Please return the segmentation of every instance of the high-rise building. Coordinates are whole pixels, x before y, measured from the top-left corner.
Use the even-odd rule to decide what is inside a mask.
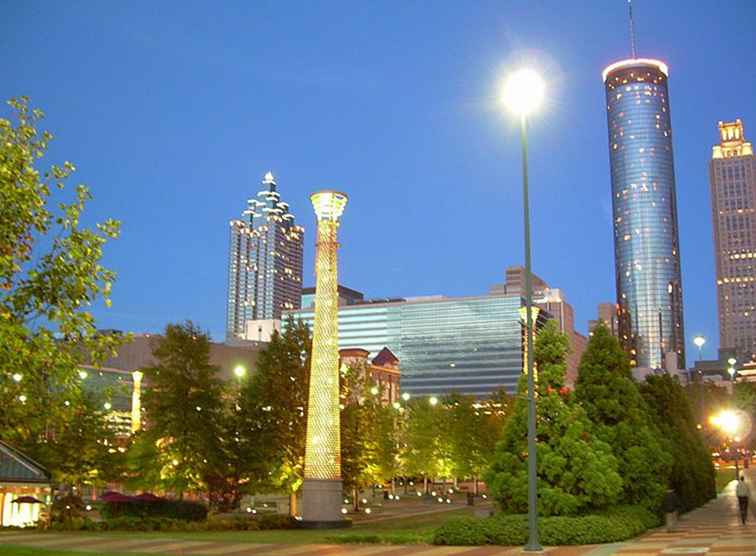
[[[574,308],[567,301],[563,292],[557,288],[552,288],[541,278],[531,272],[531,280],[533,295],[533,305],[547,312],[551,318],[555,320],[560,331],[567,336],[570,348],[566,363],[566,380],[568,384],[573,384],[577,377],[579,363],[587,344],[587,338],[575,330]],[[493,285],[489,291],[491,295],[517,295],[524,296],[525,267],[520,266],[507,267],[505,274],[506,283]]]
[[[599,323],[603,323],[607,328],[612,336],[618,337],[619,331],[619,323],[617,315],[617,306],[613,303],[602,302],[604,303],[599,303],[597,310],[597,320],[588,320],[588,327],[589,335],[591,335],[593,330]]]
[[[733,122],[719,122],[720,143],[714,146],[710,166],[711,201],[716,259],[717,300],[721,349],[732,349],[745,360],[756,359],[756,215],[756,162],[751,143],[745,141],[743,123],[738,119]]]
[[[525,337],[521,313],[524,304],[520,294],[453,298],[435,296],[367,301],[338,306],[339,349],[360,347],[369,352],[369,357],[377,357],[386,346],[400,361],[402,391],[415,396],[437,395],[456,392],[483,398],[503,388],[513,393],[523,370],[523,342]],[[313,307],[287,313],[312,327],[314,316]],[[541,310],[535,324],[540,327],[549,316]]]
[[[672,370],[669,363],[676,363],[678,368],[685,368],[682,292],[674,168],[668,87],[668,67],[663,63],[654,59],[632,58],[609,65],[602,73],[605,87],[612,190],[617,302],[620,338],[630,355],[635,367]]]
[[[300,308],[302,281],[303,228],[296,225],[294,217],[289,211],[289,205],[280,200],[275,179],[269,171],[262,180],[263,189],[254,198],[249,200],[241,218],[230,221],[230,234],[226,336],[230,339],[267,340],[274,329],[278,330],[282,311]]]

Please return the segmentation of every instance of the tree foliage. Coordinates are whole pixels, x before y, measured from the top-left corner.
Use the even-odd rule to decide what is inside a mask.
[[[564,385],[568,339],[559,332],[554,322],[550,321],[539,332],[535,342],[534,357],[538,372],[537,395],[537,443],[538,511],[543,515],[572,515],[608,506],[616,502],[623,483],[617,471],[617,462],[609,446],[595,434],[593,425],[571,392]],[[527,421],[526,376],[522,375],[519,386],[519,396],[515,402],[513,414],[504,427],[503,437],[497,446],[494,462],[485,476],[490,491],[504,511],[521,514],[527,510]]]
[[[716,495],[713,466],[710,454],[697,427],[688,399],[683,388],[677,380],[668,375],[652,376],[646,378],[640,389],[650,408],[654,419],[664,436],[669,441],[673,463],[668,485],[678,494],[684,511],[688,511],[703,504]]]
[[[666,491],[671,464],[669,448],[656,425],[631,373],[629,360],[619,343],[602,323],[594,329],[580,363],[575,391],[576,397],[595,426],[597,435],[611,446],[619,465],[619,472],[623,481],[622,501],[628,504],[641,504],[655,512],[660,506]]]
[[[17,446],[62,476],[77,480],[83,478],[59,467],[61,461],[54,456],[68,448],[62,442],[85,441],[69,435],[88,406],[75,407],[73,402],[84,403],[77,375],[78,366],[85,357],[98,361],[112,354],[120,339],[116,336],[98,334],[91,307],[102,300],[107,306],[115,274],[100,263],[106,241],[118,237],[119,223],[109,219],[91,228],[82,223],[85,206],[92,196],[86,186],[78,184],[70,195],[65,185],[76,169],[71,162],[39,168],[53,134],[37,128],[44,115],[40,110],[31,108],[26,97],[9,100],[11,118],[0,118],[0,408],[0,438]],[[92,445],[72,447],[90,455]]]
[[[163,336],[156,339],[153,349],[156,365],[143,369],[148,387],[144,395],[145,420],[149,424],[144,434],[139,436],[139,441],[148,444],[138,448],[137,453],[156,455],[151,464],[156,467],[160,482],[157,486],[180,493],[207,489],[206,475],[219,452],[222,411],[222,384],[217,375],[218,368],[209,363],[210,343],[208,335],[192,322],[167,325]],[[158,447],[153,452],[152,445]]]
[[[308,327],[300,321],[290,319],[283,334],[274,333],[267,347],[259,353],[256,372],[242,388],[239,402],[245,426],[240,435],[243,443],[257,446],[257,451],[250,461],[250,473],[257,487],[281,489],[290,495],[291,502],[290,513],[295,514],[296,494],[302,485],[306,436],[306,419],[311,349],[311,339]]]

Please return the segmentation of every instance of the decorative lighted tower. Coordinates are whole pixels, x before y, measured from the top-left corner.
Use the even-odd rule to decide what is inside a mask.
[[[344,523],[341,513],[342,491],[340,452],[339,359],[338,347],[337,236],[340,218],[347,202],[347,195],[331,190],[324,190],[310,195],[317,219],[316,260],[316,285],[311,366],[310,372],[304,477],[302,518],[305,525],[319,526],[328,525],[337,526]]]

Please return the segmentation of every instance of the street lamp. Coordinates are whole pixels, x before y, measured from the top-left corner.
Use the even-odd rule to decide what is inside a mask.
[[[236,377],[240,379],[244,377],[246,374],[246,368],[242,365],[238,365],[234,367],[233,371]]]
[[[435,396],[431,396],[429,399],[429,403],[432,407],[433,406],[437,405],[438,401],[438,398]]]
[[[401,397],[405,402],[409,401],[410,397],[411,397],[410,393],[406,392],[404,392]]]
[[[530,227],[528,183],[528,161],[527,118],[540,104],[544,96],[545,84],[538,73],[528,68],[523,68],[512,73],[505,81],[501,100],[509,110],[520,118],[520,131],[522,158],[523,198],[525,266],[525,286],[527,345],[528,418],[528,519],[529,539],[525,547],[525,551],[542,551],[538,534],[537,501],[536,430],[536,408],[535,404],[533,356],[534,348],[532,306],[532,297]]]
[[[703,369],[699,370],[700,376],[700,382],[699,391],[701,399],[700,407],[701,415],[701,420],[705,419],[705,400]],[[698,349],[698,361],[702,361],[702,349],[707,339],[702,335],[698,334],[693,339],[694,346],[695,344]],[[692,370],[688,379],[692,382],[693,378]]]

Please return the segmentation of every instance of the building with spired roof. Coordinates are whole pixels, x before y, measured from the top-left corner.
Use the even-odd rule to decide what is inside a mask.
[[[295,224],[294,215],[289,212],[289,205],[281,199],[274,176],[268,171],[262,181],[262,188],[255,197],[247,201],[247,207],[239,218],[230,221],[230,231],[226,333],[227,340],[244,340],[267,341],[274,330],[280,329],[281,311],[298,309],[300,305],[302,284],[303,228]]]

